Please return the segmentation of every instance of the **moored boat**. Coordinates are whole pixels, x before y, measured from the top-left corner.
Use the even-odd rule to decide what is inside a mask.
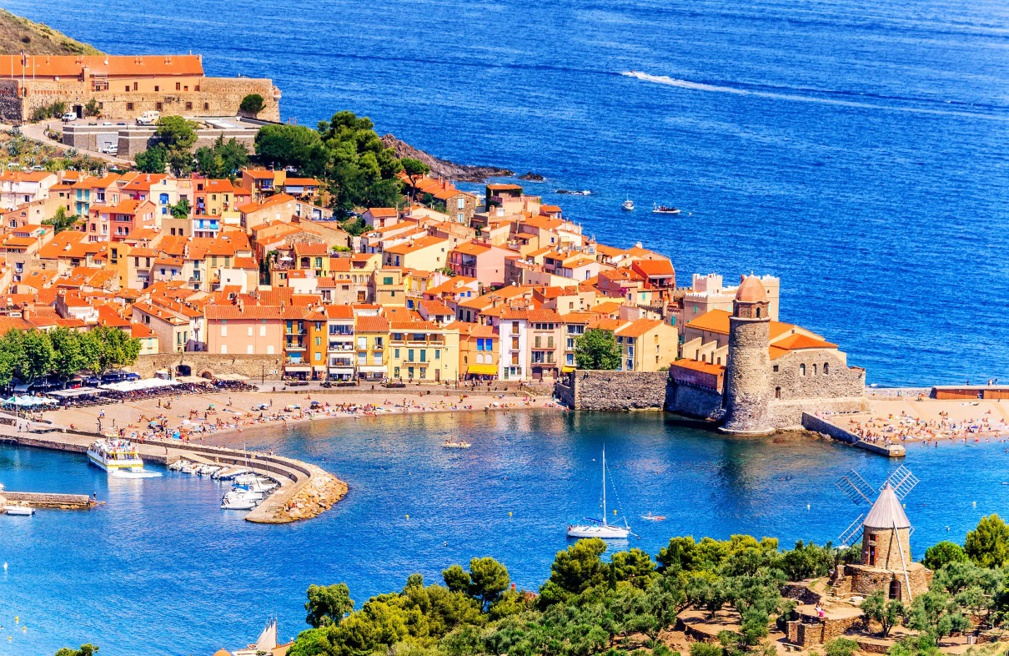
[[[458,449],[467,449],[471,447],[471,444],[463,440],[454,441],[450,440],[446,440],[442,445],[443,448]]]
[[[118,477],[141,478],[160,476],[160,473],[145,470],[143,461],[140,457],[136,447],[129,440],[111,439],[97,439],[88,447],[87,454],[90,462],[101,468],[109,474]]]
[[[626,211],[633,211],[635,208],[634,201],[628,198],[621,204],[622,209]]]
[[[655,204],[653,206],[652,213],[659,214],[664,214],[673,215],[680,214],[681,210],[675,207]]]
[[[603,512],[602,519],[586,518],[589,523],[585,524],[569,525],[567,529],[567,537],[576,538],[626,539],[631,531],[625,520],[623,527],[608,524],[607,519],[606,473],[605,447],[602,452],[602,508]]]
[[[33,508],[26,506],[5,506],[4,511],[5,509],[6,514],[13,516],[31,516],[35,514],[35,510]]]

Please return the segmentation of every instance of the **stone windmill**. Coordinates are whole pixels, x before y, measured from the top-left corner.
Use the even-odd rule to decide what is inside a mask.
[[[913,528],[902,506],[902,501],[920,481],[906,467],[901,466],[891,474],[877,491],[856,472],[852,471],[842,476],[835,484],[855,505],[867,504],[871,507],[868,512],[859,515],[838,538],[838,543],[845,548],[862,539],[861,564],[844,566],[844,577],[851,592],[866,594],[884,588],[890,598],[912,600],[916,590],[926,589],[932,573],[919,563],[912,562],[909,541]]]

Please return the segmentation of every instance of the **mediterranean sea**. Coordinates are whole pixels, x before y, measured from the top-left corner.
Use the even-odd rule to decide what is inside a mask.
[[[283,92],[282,117],[310,126],[344,108],[372,117],[380,133],[390,132],[433,154],[466,163],[488,163],[546,175],[546,184],[527,184],[528,191],[558,204],[601,242],[627,247],[638,241],[673,258],[680,284],[689,284],[690,273],[722,272],[730,283],[742,272],[771,273],[782,279],[782,318],[821,333],[850,354],[850,363],[867,368],[867,382],[890,385],[1009,381],[1009,347],[1004,326],[1009,306],[1007,151],[1009,132],[1009,5],[998,1],[746,0],[553,0],[381,0],[374,2],[322,0],[87,0],[3,0],[2,7],[45,23],[111,54],[202,52],[207,74],[270,77]],[[674,218],[649,213],[653,203],[674,204],[686,212]],[[593,190],[592,197],[559,196],[557,188]],[[626,196],[638,203],[634,214],[619,210]]]
[[[95,493],[106,504],[92,511],[41,511],[33,518],[0,517],[0,559],[9,565],[0,575],[0,656],[52,654],[59,646],[94,641],[109,656],[143,653],[208,655],[220,647],[237,648],[252,640],[269,617],[278,617],[283,638],[303,630],[305,591],[310,584],[348,583],[359,606],[371,595],[401,588],[408,573],[421,572],[430,583],[439,580],[442,568],[490,555],[505,563],[517,585],[535,589],[547,577],[554,554],[570,544],[563,533],[570,522],[599,513],[601,451],[605,444],[611,481],[608,502],[640,537],[612,548],[639,547],[654,555],[675,534],[727,538],[735,532],[778,537],[786,547],[798,540],[832,541],[867,508],[853,505],[833,485],[840,475],[853,468],[876,486],[899,464],[849,447],[802,437],[748,440],[727,438],[679,426],[660,414],[599,415],[534,410],[506,412],[420,415],[327,422],[246,434],[249,448],[274,451],[320,464],[349,482],[351,492],[333,509],[307,522],[275,526],[249,524],[240,513],[219,510],[222,486],[212,480],[173,473],[144,481],[109,479],[82,456],[0,446],[0,478],[10,489]],[[960,540],[984,513],[1004,512],[1009,499],[1009,443],[911,446],[905,464],[923,481],[905,500],[915,530],[911,546],[917,559],[928,545],[943,539]],[[462,434],[474,445],[467,451],[442,449],[442,441]],[[665,521],[643,521],[647,513],[666,516]]]

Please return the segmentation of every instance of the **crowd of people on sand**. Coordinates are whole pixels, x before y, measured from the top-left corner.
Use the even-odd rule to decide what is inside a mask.
[[[905,411],[901,411],[899,415],[889,414],[886,418],[877,417],[864,421],[852,421],[849,430],[863,441],[876,444],[887,445],[905,441],[921,441],[924,446],[938,446],[939,440],[960,440],[965,443],[971,440],[978,442],[985,440],[1009,438],[1009,424],[1003,419],[997,419],[990,408],[978,418],[952,419],[948,412],[940,411],[938,419],[924,419],[912,416]]]
[[[444,397],[421,402],[406,398],[399,402],[385,398],[382,403],[332,402],[325,400],[312,400],[311,394],[306,394],[303,401],[299,397],[289,396],[284,405],[274,408],[274,398],[254,404],[248,409],[237,409],[230,395],[222,408],[211,402],[204,411],[192,409],[185,415],[175,415],[181,422],[175,422],[164,411],[149,416],[141,413],[138,423],[119,426],[112,420],[111,429],[105,432],[125,439],[138,440],[170,438],[193,441],[224,431],[248,429],[278,423],[287,427],[302,421],[344,417],[356,418],[395,414],[472,410],[476,409],[466,393],[454,395],[446,393]],[[505,394],[492,396],[493,400],[485,405],[484,411],[558,406],[553,399],[544,401],[529,395],[507,402]],[[158,410],[171,410],[172,397],[158,399]],[[98,432],[103,432],[104,409],[97,416]]]

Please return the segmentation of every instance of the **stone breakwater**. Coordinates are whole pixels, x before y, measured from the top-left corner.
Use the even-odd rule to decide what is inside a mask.
[[[135,440],[139,454],[146,461],[167,464],[183,459],[203,464],[215,464],[241,466],[277,482],[280,487],[244,518],[253,523],[282,524],[313,518],[332,507],[347,494],[348,487],[344,482],[317,466],[290,458],[269,454],[170,440]],[[18,432],[14,427],[0,423],[0,440],[24,446],[84,454],[93,440],[101,436],[91,433],[66,430],[58,426],[36,423],[26,432]]]

